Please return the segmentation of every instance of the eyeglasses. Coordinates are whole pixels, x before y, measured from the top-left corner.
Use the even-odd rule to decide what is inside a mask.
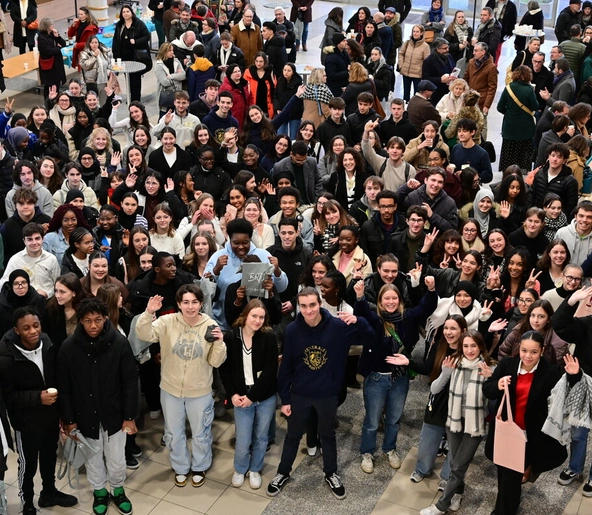
[[[381,210],[393,210],[395,209],[395,205],[378,205],[378,209]]]
[[[214,161],[215,159],[215,157],[214,156],[208,157],[204,156],[200,156],[200,160],[205,161]]]
[[[532,60],[532,63],[535,64],[543,64],[544,62],[544,60]]]
[[[532,304],[534,301],[534,299],[529,299],[519,298],[517,301],[518,304]]]
[[[92,156],[85,156],[80,158],[81,161],[91,161],[93,160]]]
[[[416,219],[410,218],[409,221],[409,223],[416,224],[423,224],[425,223],[423,219]]]
[[[572,283],[578,283],[582,281],[582,277],[576,277],[568,275],[564,275],[566,281]]]
[[[13,283],[13,287],[16,288],[24,288],[26,287],[28,283],[26,282],[20,282],[16,283],[17,282]]]
[[[465,228],[463,228],[463,232],[472,233],[477,233],[477,229]]]

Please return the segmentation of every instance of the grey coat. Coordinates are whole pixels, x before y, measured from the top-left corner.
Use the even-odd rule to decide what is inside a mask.
[[[303,171],[306,194],[310,203],[315,203],[323,191],[323,186],[315,158],[311,157],[308,157],[303,167]],[[286,157],[274,165],[271,174],[287,171],[294,173],[293,164],[290,157]]]

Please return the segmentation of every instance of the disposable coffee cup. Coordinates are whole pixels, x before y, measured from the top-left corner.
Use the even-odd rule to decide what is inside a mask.
[[[59,391],[55,388],[49,388],[48,387],[47,392],[52,395],[56,395],[58,392]]]
[[[456,165],[451,163],[452,164],[449,164],[450,169],[451,167],[452,172],[454,172],[456,168]]]

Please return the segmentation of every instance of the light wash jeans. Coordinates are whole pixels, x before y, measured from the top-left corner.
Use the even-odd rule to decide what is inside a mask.
[[[446,434],[446,430],[445,426],[439,426],[428,424],[424,422],[421,430],[418,451],[418,456],[415,471],[419,473],[424,477],[429,475],[432,471],[442,437]],[[440,478],[447,481],[450,474],[450,451],[447,455],[440,474]]]
[[[269,426],[275,414],[276,404],[276,396],[274,395],[264,401],[252,403],[248,408],[234,407],[236,434],[236,440],[234,462],[235,470],[244,475],[247,471],[256,472],[260,472],[263,467],[263,463],[268,441]]]
[[[399,377],[393,379],[390,374],[381,374],[373,372],[364,380],[364,401],[366,412],[363,423],[360,450],[361,454],[374,453],[376,449],[376,438],[381,415],[386,406],[385,432],[382,449],[385,453],[396,449],[396,443],[398,432],[400,428],[400,421],[408,392],[409,388],[409,380],[407,375]]]
[[[571,427],[571,446],[569,464],[569,469],[573,472],[580,474],[584,472],[587,449],[587,442],[590,430],[588,428],[580,427]],[[592,465],[587,480],[592,478]]]
[[[208,394],[200,397],[190,398],[176,397],[161,389],[161,402],[165,424],[165,442],[169,451],[171,465],[176,474],[188,475],[189,471],[198,472],[206,471],[212,464],[212,443],[213,439],[211,428],[214,417],[214,401],[212,395]],[[192,436],[192,455],[190,458],[186,435],[186,420],[189,420]]]
[[[99,429],[99,439],[86,438],[91,444],[100,451],[87,461],[85,465],[87,478],[93,489],[98,490],[105,488],[108,481],[112,489],[123,487],[126,477],[126,461],[125,456],[126,434],[121,430],[110,436],[101,426]]]

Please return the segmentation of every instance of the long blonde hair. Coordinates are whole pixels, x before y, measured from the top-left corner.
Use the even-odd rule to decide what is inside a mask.
[[[110,134],[108,130],[102,127],[96,127],[92,132],[87,141],[87,146],[91,148],[97,152],[97,148],[94,146],[95,142],[95,138],[99,135],[104,135],[107,139],[107,144],[105,148],[105,152],[112,152],[112,139]]]

